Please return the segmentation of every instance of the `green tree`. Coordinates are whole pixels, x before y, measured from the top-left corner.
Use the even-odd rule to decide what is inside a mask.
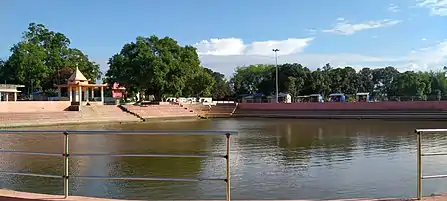
[[[368,92],[373,96],[385,100],[389,99],[394,100],[408,99],[415,100],[421,99],[440,100],[447,92],[447,83],[446,74],[447,68],[443,68],[436,72],[413,72],[415,71],[400,72],[392,66],[381,68],[372,69],[368,68],[363,68],[357,72],[353,67],[338,68],[334,68],[327,64],[321,68],[311,71],[300,64],[295,63],[293,64],[283,64],[278,66],[278,82],[280,91],[289,93],[294,97],[301,95],[307,95],[317,93],[324,95],[331,93],[340,92],[349,95],[353,95],[359,92]],[[267,95],[274,93],[276,81],[275,70],[275,66],[269,65],[252,65],[245,67],[238,67],[231,80],[236,94],[253,93],[261,92]]]
[[[211,75],[214,79],[214,86],[212,89],[212,98],[215,100],[228,100],[232,98],[233,98],[234,95],[232,90],[230,86],[230,82],[229,82],[225,79],[225,75],[222,74],[218,72],[214,72],[213,70],[206,68],[204,68],[205,71]]]
[[[406,72],[398,74],[395,78],[395,79],[393,83],[393,90],[395,95],[397,96],[404,97],[406,96],[423,98],[424,96],[425,95],[431,93],[431,89],[430,86],[427,86],[427,81],[423,75],[423,73],[418,73],[411,71],[406,71]]]
[[[207,97],[212,96],[212,91],[214,87],[215,81],[214,77],[205,70],[203,69],[195,73],[188,82],[187,86],[188,86],[187,90],[187,94],[189,94],[195,97],[199,97],[203,96]]]
[[[375,93],[374,92],[374,86],[373,75],[373,71],[369,68],[362,68],[358,73],[358,81],[359,83],[358,88],[358,92],[368,92],[371,94]]]
[[[110,67],[106,74],[107,80],[111,82],[119,82],[128,86],[134,92],[146,92],[146,94],[153,94],[157,100],[161,100],[165,96],[182,96],[197,95],[197,91],[208,92],[202,88],[191,90],[188,85],[192,82],[198,81],[196,75],[202,73],[199,59],[195,48],[190,46],[180,46],[177,41],[169,37],[159,38],[155,35],[150,37],[137,37],[136,41],[124,45],[120,53],[114,55],[110,58],[108,63]],[[196,83],[194,86],[198,86]]]
[[[309,77],[310,71],[308,68],[302,66],[301,64],[294,63],[292,64],[283,64],[278,67],[279,89],[282,92],[287,92],[293,94],[299,94],[301,91],[306,90],[305,85],[305,81],[310,78]]]
[[[385,68],[381,68],[373,70],[373,81],[375,85],[375,89],[380,96],[393,96],[397,93],[393,90],[393,82],[395,78],[400,73],[393,67],[389,66]]]
[[[260,64],[258,65],[252,65],[241,67],[236,67],[236,72],[231,80],[232,84],[233,84],[234,90],[237,94],[251,94],[255,93],[260,92],[267,94],[273,93],[275,88],[274,87],[274,76],[275,66],[271,65]]]
[[[431,89],[430,90],[432,93],[432,95],[435,95],[437,100],[440,100],[442,95],[443,95],[447,94],[447,80],[445,74],[445,72],[441,70],[442,71],[434,72],[435,71],[427,72],[425,73],[429,80]]]
[[[64,34],[47,29],[43,24],[30,23],[27,31],[23,33],[21,41],[11,47],[11,55],[8,59],[4,68],[0,71],[4,74],[10,75],[6,78],[12,82],[23,83],[28,89],[37,88],[44,90],[52,89],[54,84],[62,84],[64,79],[59,76],[54,77],[61,68],[68,68],[74,69],[77,65],[87,78],[92,80],[93,82],[101,77],[101,73],[99,69],[99,65],[89,60],[87,55],[83,54],[80,50],[69,47],[70,41]]]
[[[24,83],[30,93],[31,92],[36,89],[42,88],[42,83],[48,76],[50,71],[44,62],[46,55],[44,48],[38,45],[33,43],[24,42],[20,42],[11,48],[12,54],[8,60],[8,69],[7,70],[15,76],[15,81],[20,83]]]
[[[289,93],[292,97],[294,97],[298,96],[299,92],[299,87],[300,83],[298,83],[298,79],[295,77],[289,76],[285,82],[285,92]]]
[[[312,93],[316,93],[324,95],[329,95],[331,92],[331,85],[330,87],[331,82],[330,77],[327,70],[325,71],[320,70],[322,69],[317,68],[316,70],[311,73],[311,80],[310,85]]]
[[[5,70],[6,66],[5,60],[4,62],[1,58],[0,60],[0,81],[6,81],[7,78],[5,73],[6,69]]]

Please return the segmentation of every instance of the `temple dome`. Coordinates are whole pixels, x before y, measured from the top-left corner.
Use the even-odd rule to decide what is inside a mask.
[[[77,66],[76,69],[74,73],[72,74],[68,80],[69,81],[89,81],[86,78],[79,69]]]

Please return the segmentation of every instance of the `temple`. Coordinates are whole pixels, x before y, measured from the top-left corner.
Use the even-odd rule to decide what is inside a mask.
[[[83,100],[85,104],[89,104],[93,102],[97,104],[104,104],[104,87],[108,87],[106,83],[102,84],[90,84],[90,80],[86,79],[84,75],[81,72],[77,66],[75,71],[70,77],[65,85],[55,85],[58,89],[58,96],[61,100],[61,88],[67,88],[67,92],[69,100],[72,104],[70,105],[79,106],[83,105]],[[94,92],[95,88],[100,88],[100,100],[97,102],[94,96],[95,94]]]
[[[112,87],[112,97],[115,98],[115,104],[118,105],[120,104],[120,98],[124,97],[123,96],[123,92],[127,89],[126,88],[119,85],[119,83],[115,82],[114,83]]]

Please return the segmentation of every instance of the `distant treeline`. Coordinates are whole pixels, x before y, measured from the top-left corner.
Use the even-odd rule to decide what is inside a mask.
[[[439,99],[447,93],[446,67],[442,68],[438,71],[424,72],[416,72],[412,71],[400,72],[393,67],[378,68],[372,69],[368,68],[364,68],[357,72],[353,67],[337,68],[332,68],[329,63],[322,67],[312,71],[308,68],[296,63],[292,64],[283,64],[278,66],[278,86],[280,92],[289,92],[293,98],[300,95],[319,94],[326,96],[332,93],[336,93],[355,94],[361,92],[368,92],[374,97],[382,99],[390,99],[409,98],[426,100],[429,97],[435,97]],[[276,72],[275,65],[249,65],[249,66],[237,68],[235,73],[231,80],[234,92],[237,94],[246,94],[261,93],[270,95],[275,92],[275,82]]]

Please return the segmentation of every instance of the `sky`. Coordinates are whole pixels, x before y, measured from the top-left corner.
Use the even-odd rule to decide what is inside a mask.
[[[41,1],[19,0],[0,0],[0,58],[8,59],[10,47],[21,39],[21,35],[27,28],[30,22],[42,23],[51,30],[63,33],[71,40],[71,47],[80,49],[92,60],[100,64],[102,71],[108,70],[107,60],[114,54],[119,52],[124,44],[134,41],[137,36],[150,36],[155,34],[160,37],[168,36],[173,38],[183,45],[194,45],[197,49],[202,65],[230,76],[237,66],[256,64],[275,64],[275,55],[272,49],[278,49],[278,63],[300,63],[314,70],[328,63],[335,67],[351,66],[357,69],[364,67],[377,68],[391,65],[401,70],[438,70],[447,64],[447,0],[341,0],[337,1],[323,0],[227,0],[223,1],[203,0],[119,0],[83,0],[71,1],[49,0]]]

